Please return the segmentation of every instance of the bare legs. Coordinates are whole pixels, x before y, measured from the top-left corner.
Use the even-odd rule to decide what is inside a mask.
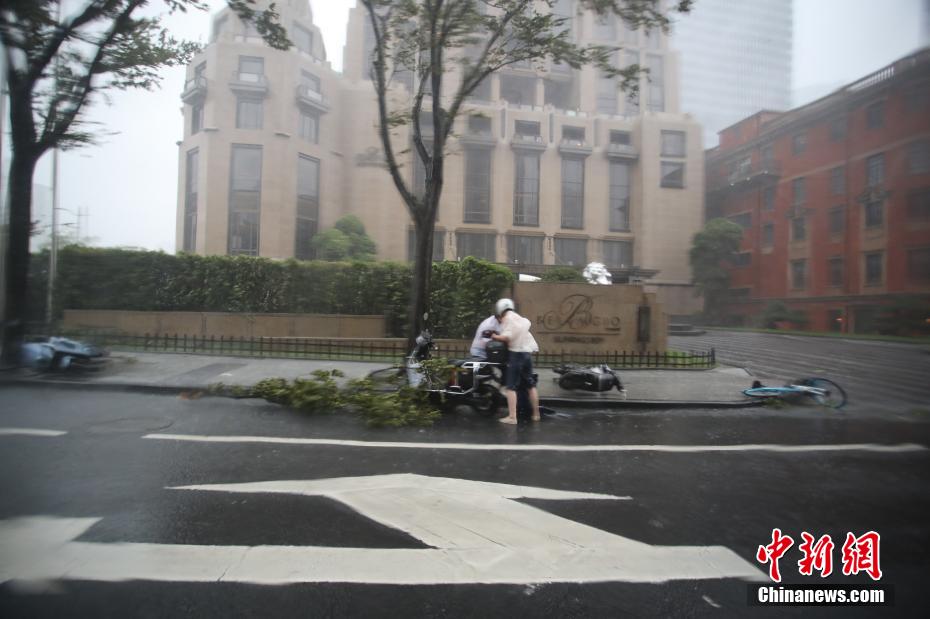
[[[508,416],[500,419],[500,423],[517,424],[517,402],[518,398],[516,390],[506,389],[505,394],[508,406]],[[532,421],[540,421],[539,401],[537,389],[532,386],[528,391],[529,398],[532,409]]]

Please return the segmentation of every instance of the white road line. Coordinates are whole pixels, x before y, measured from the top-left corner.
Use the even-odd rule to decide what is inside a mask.
[[[220,436],[165,434],[149,434],[141,438],[148,439],[212,443],[259,443],[353,447],[414,449],[439,449],[485,451],[552,451],[575,452],[655,452],[678,453],[741,452],[761,451],[786,453],[807,452],[835,452],[856,451],[886,453],[924,452],[930,449],[923,445],[908,443],[889,445],[861,443],[853,444],[819,444],[797,445],[762,444],[712,445],[613,445],[493,444],[404,442],[391,442],[259,436]]]
[[[0,428],[0,436],[12,436],[16,435],[29,436],[52,437],[67,435],[66,431],[26,428]]]

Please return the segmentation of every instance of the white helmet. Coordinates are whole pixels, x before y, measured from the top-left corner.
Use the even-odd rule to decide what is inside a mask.
[[[515,308],[514,302],[508,298],[501,298],[496,302],[495,307],[495,315],[499,318],[508,310],[514,310]]]

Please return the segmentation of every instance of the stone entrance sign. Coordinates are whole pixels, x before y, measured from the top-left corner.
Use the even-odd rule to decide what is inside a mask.
[[[519,313],[533,322],[532,330],[542,351],[590,352],[623,351],[664,351],[666,347],[666,317],[653,293],[645,293],[641,285],[600,285],[561,283],[522,282],[514,284],[514,298]]]

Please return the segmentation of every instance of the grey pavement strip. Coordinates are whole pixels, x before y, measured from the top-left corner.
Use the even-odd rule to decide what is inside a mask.
[[[306,445],[320,445],[379,448],[426,449],[445,449],[487,451],[555,451],[578,452],[652,452],[685,453],[737,452],[762,451],[788,453],[803,452],[858,451],[882,453],[902,453],[930,451],[928,447],[912,443],[889,445],[864,443],[805,445],[756,444],[718,445],[602,445],[496,444],[405,442],[394,442],[255,436],[216,436],[173,434],[147,434],[142,439],[170,440],[211,443],[260,443]]]

